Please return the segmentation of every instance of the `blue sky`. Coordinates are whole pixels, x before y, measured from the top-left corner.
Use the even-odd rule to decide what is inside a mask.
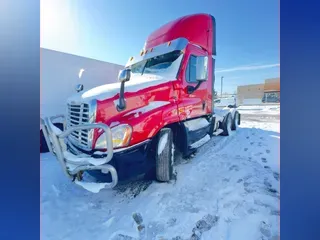
[[[233,93],[238,85],[261,83],[267,78],[278,77],[280,73],[280,47],[279,0],[199,0],[195,1],[177,0],[165,0],[157,1],[137,0],[133,2],[128,0],[123,1],[99,0],[92,1],[84,0],[41,0],[41,47],[120,64],[124,65],[131,56],[137,55],[142,48],[149,33],[167,22],[188,14],[205,12],[212,14],[216,19],[217,48],[216,65],[216,88],[220,93],[220,77],[224,75],[224,83],[223,92]]]

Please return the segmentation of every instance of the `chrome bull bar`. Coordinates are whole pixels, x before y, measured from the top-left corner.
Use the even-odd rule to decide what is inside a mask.
[[[53,120],[60,118],[64,118],[63,114],[51,117],[40,118],[40,122],[45,139],[49,149],[52,154],[54,154],[61,166],[65,174],[74,181],[77,175],[82,172],[88,170],[100,170],[106,173],[111,173],[112,182],[103,183],[105,187],[103,188],[112,188],[116,186],[118,182],[118,175],[116,169],[111,165],[107,163],[111,161],[113,155],[113,151],[112,134],[110,128],[106,124],[100,123],[90,123],[69,127],[65,130],[65,119],[64,122],[64,131],[62,131],[53,124]],[[88,130],[91,129],[102,129],[105,133],[107,145],[107,155],[101,158],[93,158],[92,156],[76,151],[77,155],[73,154],[72,152],[68,151],[66,141],[69,141],[68,137],[72,132],[82,130]],[[74,150],[76,150],[70,143],[70,147]]]

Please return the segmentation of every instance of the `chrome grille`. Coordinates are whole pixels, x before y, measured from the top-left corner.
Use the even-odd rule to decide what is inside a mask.
[[[73,102],[68,104],[67,115],[67,127],[75,126],[88,123],[93,123],[95,120],[96,105],[93,103],[75,103]],[[88,151],[92,149],[93,130],[78,130],[80,131],[75,131],[70,134],[72,135],[69,135],[69,140],[75,145],[80,148]]]

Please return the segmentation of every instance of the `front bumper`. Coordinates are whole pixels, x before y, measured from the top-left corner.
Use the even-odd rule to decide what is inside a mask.
[[[85,124],[70,127],[64,131],[62,131],[55,126],[54,125],[52,120],[65,117],[62,115],[41,119],[40,117],[40,122],[42,126],[43,131],[49,150],[55,155],[63,170],[66,175],[79,185],[89,190],[84,183],[80,183],[82,178],[81,176],[84,171],[102,171],[105,173],[110,173],[111,181],[103,183],[99,183],[99,186],[103,188],[112,188],[116,186],[118,182],[118,174],[114,166],[109,164],[113,157],[113,151],[112,136],[110,128],[107,125],[99,123]],[[107,146],[108,152],[103,156],[99,158],[95,158],[89,155],[83,153],[75,154],[67,150],[68,137],[71,133],[75,131],[91,129],[96,129],[94,128],[102,129],[106,134],[107,142]]]
[[[142,142],[132,146],[125,148],[118,149],[114,149],[113,157],[109,163],[108,163],[116,169],[118,176],[119,181],[129,180],[141,175],[144,175],[152,170],[154,166],[154,161],[152,161],[152,153],[151,148],[152,141],[148,139]],[[101,171],[97,170],[90,170],[86,172],[88,172],[91,176],[95,177],[97,181],[111,181],[110,174],[105,174]]]

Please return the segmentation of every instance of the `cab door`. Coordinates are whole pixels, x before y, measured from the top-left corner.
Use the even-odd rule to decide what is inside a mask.
[[[178,104],[179,110],[179,114],[180,120],[184,120],[201,116],[206,115],[209,102],[208,101],[208,87],[212,87],[208,83],[208,56],[206,52],[199,47],[193,45],[189,45],[186,50],[185,57],[181,70],[180,75],[181,83],[180,100]],[[199,79],[201,82],[197,89],[190,91],[194,88],[199,84]],[[199,69],[202,75],[201,80],[197,74],[199,74]]]

